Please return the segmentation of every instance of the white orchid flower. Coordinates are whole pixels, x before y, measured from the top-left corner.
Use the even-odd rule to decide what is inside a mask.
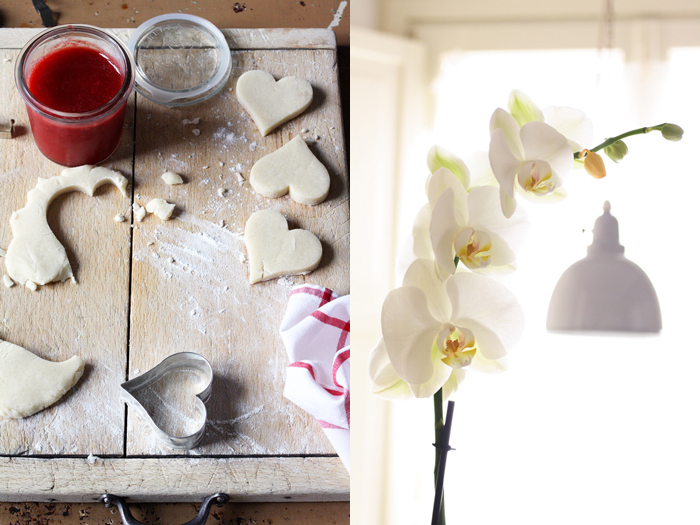
[[[487,372],[505,370],[507,351],[515,345],[523,329],[524,319],[522,310],[512,293],[494,280],[469,272],[456,273],[443,282],[437,277],[432,260],[418,259],[407,270],[402,286],[387,294],[382,311],[382,338],[370,354],[370,373],[373,383],[373,392],[387,398],[430,397],[443,387],[445,398],[455,390],[463,378],[465,367]]]
[[[510,94],[508,104],[510,113],[521,127],[528,122],[537,121],[543,122],[551,126],[567,138],[573,151],[579,151],[583,149],[583,145],[589,144],[592,139],[592,123],[581,110],[565,106],[549,106],[542,110],[524,93],[518,90],[513,90]]]
[[[515,190],[530,199],[560,199],[566,196],[562,187],[564,179],[573,168],[573,151],[566,138],[552,127],[540,121],[531,121],[520,127],[512,116],[499,107],[492,116],[490,124],[491,138],[489,150],[489,160],[494,174],[500,185],[501,208],[506,217],[511,217],[516,210]]]
[[[413,226],[414,252],[417,257],[435,259],[438,266],[438,274],[443,280],[455,272],[455,256],[471,271],[486,273],[512,270],[516,259],[515,250],[525,237],[529,225],[524,211],[519,210],[509,219],[502,214],[499,205],[499,190],[492,186],[478,186],[467,193],[453,174],[444,169],[439,169],[430,177],[427,185],[429,202],[418,214]]]

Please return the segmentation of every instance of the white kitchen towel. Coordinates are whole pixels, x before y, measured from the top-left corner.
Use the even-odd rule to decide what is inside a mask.
[[[280,330],[290,361],[283,395],[316,418],[349,472],[350,462],[350,296],[340,296],[329,289],[320,286],[305,284],[293,288]]]

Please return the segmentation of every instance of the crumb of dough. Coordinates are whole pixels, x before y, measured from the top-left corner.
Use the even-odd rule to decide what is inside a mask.
[[[314,134],[314,136],[313,137],[315,141],[316,139],[316,141],[320,139],[319,135],[318,134]]]
[[[137,222],[141,222],[145,218],[147,209],[146,211],[143,207],[136,203],[133,203],[133,207],[134,217]]]
[[[175,208],[174,204],[169,203],[163,199],[159,198],[155,198],[150,201],[146,206],[146,210],[150,213],[154,214],[162,220],[168,220],[170,219]]]
[[[33,291],[36,291],[37,289],[38,288],[36,283],[30,280],[27,280],[27,281],[25,284],[26,287]]]
[[[192,124],[196,125],[199,124],[200,120],[200,118],[198,117],[191,120],[187,119],[183,119],[182,122],[183,125],[188,125]]]
[[[224,165],[224,163],[220,161],[219,164],[220,167],[223,167]]]
[[[155,244],[155,243],[151,241],[152,242],[148,242],[147,245],[147,246],[151,246]]]
[[[308,133],[310,131],[306,128],[303,128],[301,131],[302,134]]]
[[[86,462],[91,465],[96,463],[97,460],[102,459],[92,454],[88,454],[90,455],[86,458]]]
[[[245,263],[247,259],[246,255],[243,253],[242,252],[239,256],[239,260],[241,263]]]
[[[123,215],[119,214],[118,214],[114,216],[114,221],[117,222],[123,222],[125,221],[125,217]]]
[[[171,171],[166,171],[161,177],[164,182],[169,185],[176,185],[183,184],[184,181],[180,175]]]
[[[240,172],[236,172],[235,174],[239,183],[242,183],[246,180]]]
[[[224,220],[221,220],[219,223],[219,225],[222,229],[225,225],[225,224]]]
[[[201,168],[203,169],[208,169],[209,167],[210,166],[206,165]]]
[[[223,188],[219,188],[217,191],[217,192],[220,197],[224,197],[227,191],[227,190]]]
[[[201,132],[199,129],[196,128],[192,130],[192,132],[195,136],[199,136]]]
[[[4,249],[0,248],[0,257],[5,257],[6,255],[6,251]]]
[[[4,285],[8,288],[10,288],[15,285],[15,283],[8,275],[4,275],[3,277],[3,281]]]

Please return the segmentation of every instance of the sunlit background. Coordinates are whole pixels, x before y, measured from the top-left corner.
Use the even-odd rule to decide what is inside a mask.
[[[594,145],[625,131],[668,121],[681,125],[686,133],[681,143],[666,142],[659,133],[628,138],[629,156],[617,165],[606,158],[608,177],[597,181],[580,169],[567,180],[568,199],[556,205],[526,205],[532,227],[516,273],[502,281],[516,294],[526,313],[526,334],[511,356],[509,371],[496,375],[469,374],[455,397],[456,410],[445,484],[448,523],[511,524],[537,520],[538,524],[698,523],[700,510],[695,501],[700,488],[700,345],[696,336],[700,279],[697,272],[700,180],[695,156],[700,149],[697,71],[700,65],[700,5],[672,0],[661,7],[650,2],[593,2],[586,8],[571,2],[480,2],[431,2],[433,11],[408,2],[359,2],[353,2],[351,121],[353,342],[354,346],[352,512],[353,524],[428,524],[432,505],[432,400],[386,403],[368,393],[366,357],[379,335],[379,313],[385,293],[396,285],[392,264],[424,199],[425,153],[435,143],[468,160],[473,153],[488,150],[490,115],[496,107],[506,107],[511,88],[521,89],[541,106],[566,105],[584,110],[594,123]],[[654,284],[661,306],[664,330],[657,336],[547,334],[544,327],[551,292],[565,268],[585,256],[593,225],[607,199],[611,202],[627,257],[642,268]],[[522,14],[523,4],[531,4],[528,16]]]

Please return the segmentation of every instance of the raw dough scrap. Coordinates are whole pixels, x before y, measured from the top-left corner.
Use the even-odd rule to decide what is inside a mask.
[[[249,278],[251,284],[287,275],[295,275],[308,272],[316,268],[320,262],[322,254],[322,245],[318,238],[311,232],[301,229],[289,231],[287,222],[283,215],[274,210],[268,209],[258,211],[251,216],[246,223],[245,230],[245,241],[248,253],[250,273]]]
[[[238,79],[236,87],[237,99],[250,115],[263,137],[283,123],[297,116],[310,106],[313,96],[313,90],[309,82],[301,78],[293,76],[285,77],[276,82],[273,76],[265,71],[253,70],[245,73]]]
[[[11,418],[21,418],[29,416],[53,404],[57,401],[78,382],[84,371],[84,362],[78,355],[62,362],[50,362],[39,357],[19,346],[0,340],[0,404],[0,417]]]
[[[146,215],[146,209],[138,204],[139,203],[133,203],[132,208],[134,217],[137,222],[142,222],[144,219]]]
[[[61,194],[72,191],[80,191],[92,197],[97,188],[107,183],[111,183],[118,187],[125,198],[128,180],[118,172],[104,168],[87,165],[63,170],[60,175],[46,179],[39,179],[36,187],[28,193],[26,206],[12,214],[10,221],[13,234],[13,239],[8,248],[5,263],[9,276],[15,281],[23,285],[30,281],[42,285],[55,281],[73,280],[73,273],[64,248],[50,229],[46,216],[49,207],[54,198]]]
[[[269,198],[278,198],[289,192],[291,199],[302,204],[312,205],[321,203],[327,197],[330,187],[330,177],[326,168],[315,156],[300,136],[297,136],[288,143],[274,152],[258,160],[251,169],[249,180],[255,191]]]
[[[175,208],[175,205],[169,203],[163,199],[159,198],[155,198],[150,201],[146,206],[146,210],[150,213],[154,214],[162,220],[168,220],[170,219]]]
[[[183,184],[184,181],[180,175],[171,171],[166,171],[161,177],[164,182],[169,185],[178,185]]]

